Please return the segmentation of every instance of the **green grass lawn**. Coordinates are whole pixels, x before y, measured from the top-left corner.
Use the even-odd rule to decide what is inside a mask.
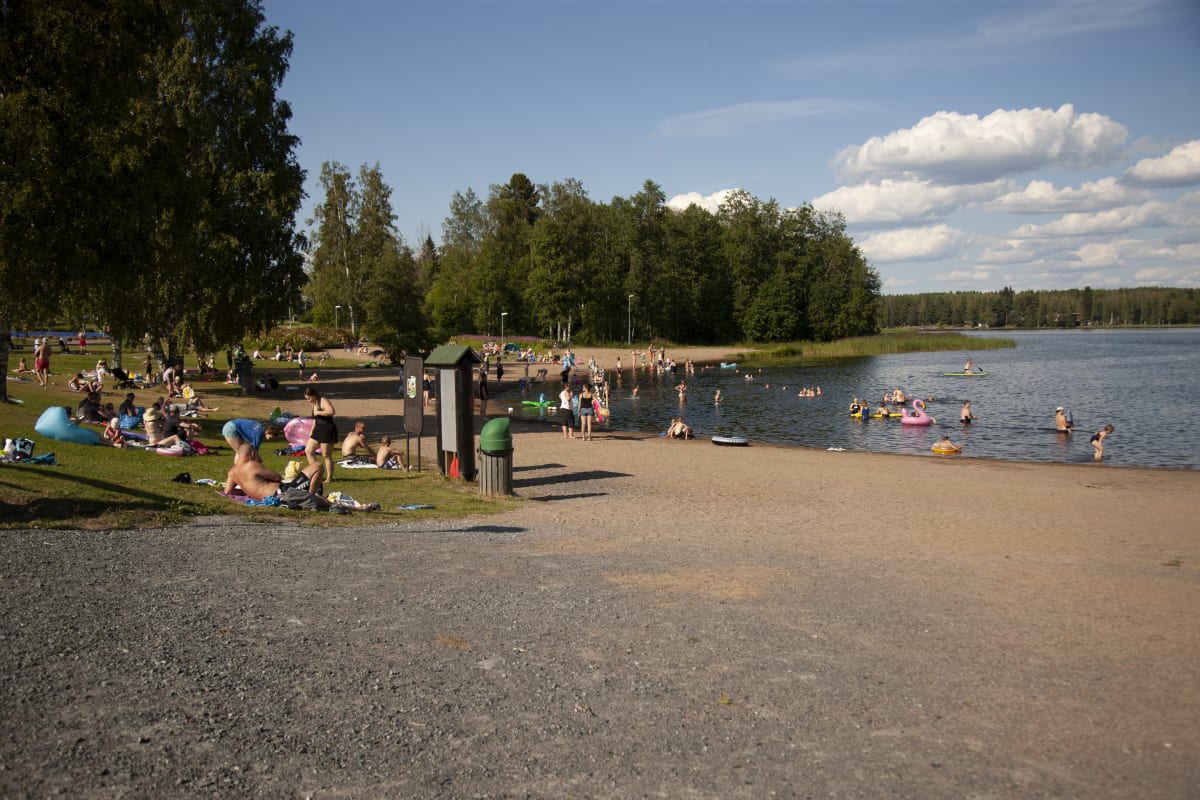
[[[59,465],[0,464],[0,528],[31,527],[69,529],[105,529],[165,526],[196,515],[229,514],[266,523],[285,517],[289,522],[329,525],[381,523],[412,519],[453,517],[502,509],[515,500],[479,497],[476,485],[443,479],[432,459],[436,445],[431,435],[422,440],[423,472],[338,469],[326,492],[340,491],[361,502],[379,502],[382,510],[345,515],[245,506],[221,497],[214,487],[173,482],[172,478],[186,470],[193,481],[207,477],[223,483],[233,458],[219,430],[228,419],[242,417],[266,420],[273,408],[287,402],[294,406],[300,394],[280,392],[249,398],[240,397],[240,388],[217,381],[193,383],[207,404],[221,409],[201,419],[204,444],[219,447],[213,456],[170,457],[143,450],[83,445],[49,439],[34,432],[34,424],[49,405],[67,405],[73,412],[83,395],[68,390],[67,380],[77,372],[93,370],[100,354],[95,351],[89,356],[54,354],[51,364],[53,386],[43,390],[34,379],[7,382],[9,396],[22,402],[0,403],[0,438],[30,438],[36,443],[34,456],[53,452]],[[362,359],[347,353],[320,368],[323,382],[337,378],[337,372],[352,369]],[[282,473],[289,459],[274,452],[285,443],[265,442],[261,450],[266,465]],[[297,368],[280,363],[272,372],[284,383],[296,383]],[[161,393],[152,388],[134,389],[138,404],[147,406]],[[103,402],[119,405],[127,390],[115,390],[110,379]],[[140,372],[142,353],[129,353],[124,360],[129,372]],[[32,361],[29,348],[10,353],[10,376],[20,356]],[[433,509],[410,511],[397,509],[398,505],[431,504]],[[260,362],[260,372],[276,364]]]

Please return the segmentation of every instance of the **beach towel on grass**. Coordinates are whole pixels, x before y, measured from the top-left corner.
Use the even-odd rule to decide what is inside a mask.
[[[13,463],[32,465],[55,466],[59,466],[56,460],[54,452],[42,455],[25,457],[14,459]]]
[[[337,466],[350,469],[369,468],[378,468],[378,465],[365,456],[354,456],[337,462]]]

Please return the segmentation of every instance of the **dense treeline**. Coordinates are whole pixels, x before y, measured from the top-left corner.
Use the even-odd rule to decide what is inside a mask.
[[[1192,288],[1171,288],[1153,287],[1118,289],[1085,289],[1014,291],[1010,288],[992,292],[954,292],[883,296],[879,302],[879,316],[882,327],[922,326],[1069,327],[1087,325],[1200,325],[1200,290]]]
[[[43,319],[59,318],[108,330],[113,336],[115,365],[120,366],[120,346],[149,337],[160,357],[175,359],[189,347],[208,354],[251,331],[266,329],[298,302],[305,275],[301,240],[294,229],[304,175],[294,156],[297,139],[287,131],[291,109],[276,96],[292,50],[291,38],[266,25],[259,0],[118,0],[84,4],[71,0],[0,0],[0,286],[0,366],[7,372],[8,332]]]
[[[689,342],[827,340],[876,332],[880,280],[845,232],[844,219],[807,208],[781,209],[774,200],[763,202],[743,192],[730,196],[715,215],[694,205],[683,212],[668,209],[662,188],[647,180],[639,193],[604,204],[592,201],[578,180],[535,186],[524,174],[514,174],[508,184],[492,186],[486,201],[470,190],[453,196],[440,250],[428,239],[416,254],[398,237],[378,168],[362,168],[357,185],[343,166],[327,163],[321,172],[326,197],[314,220],[310,297],[318,322],[346,321],[347,306],[354,306],[354,323],[373,339],[410,342],[441,340],[466,331],[536,335],[579,342],[644,341],[652,337]],[[403,267],[391,272],[413,281],[420,302],[370,306],[370,297],[394,278],[380,274],[379,263],[399,261]]]

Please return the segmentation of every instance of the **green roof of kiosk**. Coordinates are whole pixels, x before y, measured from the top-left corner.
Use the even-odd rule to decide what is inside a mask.
[[[424,361],[424,366],[441,367],[455,367],[463,363],[470,364],[482,363],[482,361],[472,348],[464,346],[443,345],[434,349]]]

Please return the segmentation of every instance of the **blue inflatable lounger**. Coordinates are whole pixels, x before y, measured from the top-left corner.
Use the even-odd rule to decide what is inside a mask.
[[[71,421],[68,416],[66,407],[60,406],[51,406],[45,410],[36,423],[34,429],[38,434],[55,440],[90,445],[100,444],[102,440],[100,434],[92,430],[83,428]]]

